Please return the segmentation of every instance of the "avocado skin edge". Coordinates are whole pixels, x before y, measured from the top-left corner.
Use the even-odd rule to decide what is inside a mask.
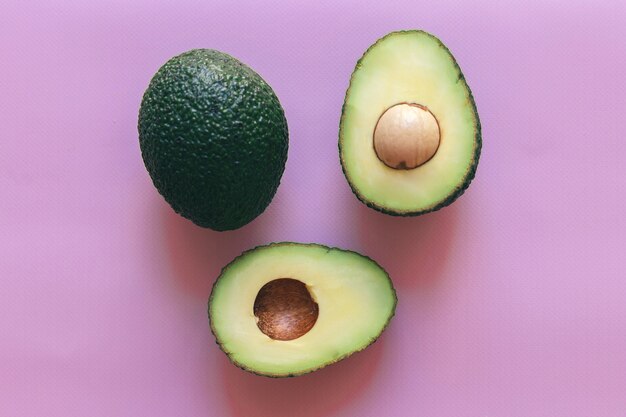
[[[423,30],[401,30],[392,32],[380,38],[366,50],[358,61],[351,76],[342,107],[342,114],[340,120],[339,138],[338,145],[342,170],[354,195],[363,203],[367,206],[384,214],[401,217],[413,217],[436,211],[451,204],[465,192],[474,178],[476,173],[481,153],[482,145],[482,133],[480,119],[478,113],[476,104],[471,90],[454,56],[445,45],[435,36]],[[446,198],[432,206],[416,211],[399,211],[388,207],[382,206],[368,200],[363,196],[359,192],[354,186],[347,171],[343,157],[342,148],[343,137],[341,133],[345,117],[345,108],[351,87],[353,78],[362,61],[369,51],[382,41],[387,38],[400,33],[421,33],[434,39],[450,56],[452,63],[459,73],[459,78],[457,82],[463,82],[469,94],[468,100],[475,116],[476,126],[474,140],[474,150],[472,158],[472,163],[468,169],[463,180]]]
[[[259,245],[243,252],[222,268],[218,277],[213,284],[208,302],[208,315],[211,332],[215,338],[215,342],[226,355],[231,363],[244,371],[260,376],[272,378],[286,378],[299,376],[316,371],[341,361],[355,353],[362,351],[376,342],[389,325],[390,321],[395,315],[398,300],[397,293],[388,272],[373,259],[357,252],[336,247],[330,247],[325,245],[314,243],[302,243],[285,241],[287,242],[274,242],[264,245]],[[350,352],[340,357],[333,361],[325,363],[319,366],[294,373],[283,374],[263,373],[250,368],[234,360],[229,353],[220,343],[211,318],[211,306],[214,295],[214,290],[220,279],[229,268],[237,263],[238,260],[249,253],[261,248],[277,246],[289,246],[287,245],[318,247],[326,249],[329,252],[333,250],[352,253],[365,259],[373,263],[383,271],[389,283],[393,296],[394,302],[391,313],[379,333],[361,348]]]

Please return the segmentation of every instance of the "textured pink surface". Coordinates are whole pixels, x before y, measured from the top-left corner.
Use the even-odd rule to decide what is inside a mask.
[[[72,0],[37,7],[11,0],[0,8],[0,417],[220,416],[287,416],[622,417],[626,415],[626,200],[625,83],[626,51],[625,6],[617,2],[525,2],[519,7],[500,2],[396,1],[294,4],[285,0],[258,5],[225,0],[188,2],[112,1],[108,5]],[[221,234],[200,229],[175,215],[154,190],[141,161],[136,131],[136,116],[142,93],[154,71],[170,56],[195,47],[219,48],[254,67],[275,89],[287,112],[291,137],[289,160],[279,193],[265,215],[239,231]],[[352,68],[364,50],[381,35],[400,28],[423,28],[439,35],[456,56],[475,94],[483,125],[484,151],[474,185],[454,206],[418,219],[394,219],[367,209],[353,197],[340,171],[336,141],[342,102]],[[328,369],[297,379],[273,380],[252,376],[229,365],[207,329],[206,300],[219,269],[245,248],[277,240],[312,241],[359,250],[379,261],[393,275],[400,298],[396,319],[379,342],[366,351]]]

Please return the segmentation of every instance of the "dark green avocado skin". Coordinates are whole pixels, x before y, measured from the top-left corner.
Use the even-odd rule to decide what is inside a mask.
[[[250,222],[266,209],[276,192],[285,167],[288,149],[288,127],[280,102],[269,85],[254,71],[236,59],[222,52],[206,49],[195,49],[172,58],[157,71],[144,94],[139,113],[138,126],[140,147],[144,163],[156,188],[176,212],[200,226],[220,231],[237,229]]]

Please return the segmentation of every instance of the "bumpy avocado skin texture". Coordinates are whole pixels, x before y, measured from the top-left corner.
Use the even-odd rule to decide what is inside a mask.
[[[354,195],[363,203],[371,208],[388,215],[403,217],[413,217],[439,210],[451,204],[461,196],[467,189],[474,178],[477,170],[482,148],[482,138],[481,125],[475,101],[472,93],[458,64],[449,50],[438,38],[431,34],[421,30],[404,30],[392,32],[379,39],[366,50],[357,63],[351,77],[342,108],[342,115],[340,121],[340,132],[338,144],[342,169]],[[378,44],[387,38],[402,33],[421,33],[428,36],[438,43],[440,47],[447,51],[452,61],[451,64],[455,67],[459,74],[459,78],[458,82],[464,84],[469,94],[469,103],[474,113],[476,118],[473,161],[468,170],[463,181],[443,200],[435,205],[422,210],[412,211],[398,211],[391,208],[379,205],[362,196],[350,180],[350,176],[343,158],[342,147],[343,143],[342,131],[341,126],[343,125],[346,106],[352,83],[352,79],[360,67],[365,56]]]
[[[214,282],[208,304],[208,314],[211,332],[215,338],[218,346],[227,356],[232,364],[245,371],[257,375],[272,378],[291,378],[307,374],[318,370],[343,360],[355,353],[362,351],[376,342],[389,325],[392,319],[395,315],[398,298],[392,280],[386,271],[375,261],[369,257],[356,252],[335,247],[331,247],[315,243],[279,242],[274,242],[267,245],[260,245],[243,252],[228,264],[222,268],[221,272],[217,280]],[[392,311],[384,325],[376,337],[372,338],[369,344],[344,355],[334,361],[323,364],[317,367],[312,368],[299,372],[284,374],[261,372],[242,363],[236,361],[220,342],[217,331],[211,318],[211,309],[216,287],[220,279],[228,269],[234,266],[249,253],[261,248],[275,246],[290,246],[289,245],[315,247],[322,248],[328,251],[336,251],[347,252],[355,254],[376,265],[385,272],[386,277],[393,293],[393,304]]]
[[[143,160],[155,186],[175,211],[200,226],[220,231],[236,229],[250,222],[265,210],[275,194],[285,167],[288,148],[288,129],[283,109],[270,86],[255,72],[244,64],[227,54],[210,49],[197,49],[186,52],[171,59],[161,67],[152,79],[143,97],[139,113],[138,127],[140,144]]]

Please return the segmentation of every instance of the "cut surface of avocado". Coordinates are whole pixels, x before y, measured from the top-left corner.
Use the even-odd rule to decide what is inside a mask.
[[[472,94],[458,65],[449,51],[438,38],[423,31],[414,30],[390,33],[371,46],[359,61],[352,75],[344,103],[340,126],[339,145],[342,168],[353,191],[361,201],[378,210],[393,215],[417,215],[436,210],[450,204],[464,192],[474,177],[482,146],[480,122]]]
[[[235,365],[256,374],[274,377],[295,376],[310,372],[336,362],[367,347],[377,339],[395,313],[396,294],[388,274],[373,260],[354,252],[319,245],[284,242],[258,247],[244,253],[225,267],[214,285],[209,301],[209,315],[211,328],[221,348]]]

